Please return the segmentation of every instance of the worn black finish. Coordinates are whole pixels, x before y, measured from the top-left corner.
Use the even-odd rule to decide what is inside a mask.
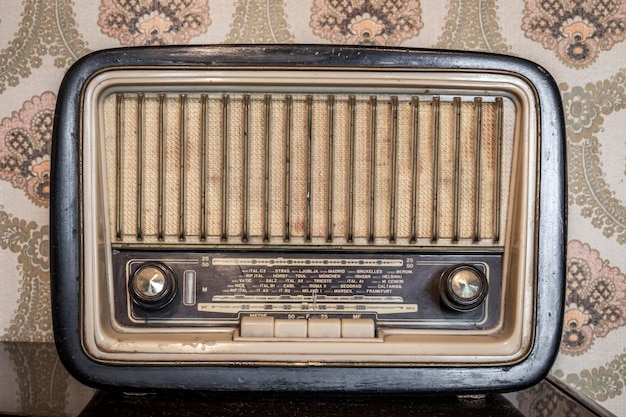
[[[530,385],[546,375],[558,349],[563,311],[566,204],[564,129],[561,104],[555,83],[544,69],[530,62],[516,58],[476,53],[388,48],[300,46],[237,46],[141,48],[100,51],[83,58],[69,70],[59,92],[55,117],[52,157],[51,233],[52,298],[55,340],[63,362],[78,379],[92,386],[123,386],[130,390],[147,390],[155,387],[220,390],[277,391],[295,390],[393,392],[425,391],[470,393],[491,390],[509,390]],[[465,69],[494,71],[519,74],[535,86],[541,114],[540,185],[537,279],[535,344],[525,361],[513,366],[444,367],[403,368],[399,367],[353,368],[311,367],[307,368],[172,366],[114,366],[94,362],[82,351],[80,307],[81,297],[81,222],[79,216],[80,191],[78,187],[81,96],[81,87],[95,72],[110,67],[141,67],[152,66],[194,68],[226,66],[266,68],[276,67],[317,68],[329,67],[356,68],[362,67],[420,69],[448,71]]]
[[[10,373],[19,369],[15,379],[8,378],[1,392],[16,400],[0,402],[0,416],[75,416],[88,417],[175,416],[179,417],[236,416],[246,417],[255,416],[356,416],[360,417],[379,416],[391,417],[410,416],[464,417],[469,416],[499,417],[510,416],[541,417],[549,416],[608,417],[615,416],[559,380],[550,376],[532,387],[505,395],[495,394],[469,396],[418,394],[371,394],[326,392],[304,393],[220,392],[196,392],[166,390],[148,394],[123,392],[115,389],[100,391],[92,390],[74,381],[60,365],[54,345],[47,343],[19,342],[0,342],[0,369]]]

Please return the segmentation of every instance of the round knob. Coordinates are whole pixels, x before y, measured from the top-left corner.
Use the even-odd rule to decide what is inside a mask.
[[[155,310],[164,307],[171,302],[175,294],[175,281],[173,273],[167,266],[159,263],[150,263],[142,266],[134,272],[130,280],[129,286],[131,297],[136,304],[145,309]]]
[[[440,297],[445,305],[454,310],[463,312],[472,310],[478,307],[484,300],[488,291],[488,283],[485,274],[474,266],[465,264],[455,265],[445,270],[441,276],[439,286]]]

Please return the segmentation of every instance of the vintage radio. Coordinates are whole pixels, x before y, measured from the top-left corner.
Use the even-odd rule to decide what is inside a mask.
[[[537,65],[515,58],[483,54],[417,50],[319,46],[225,46],[144,48],[101,51],[83,58],[69,71],[59,93],[54,132],[51,230],[54,328],[58,349],[67,367],[85,383],[130,389],[175,388],[238,390],[276,390],[479,391],[514,388],[534,382],[546,373],[558,349],[563,304],[565,217],[564,140],[561,104],[551,77]]]

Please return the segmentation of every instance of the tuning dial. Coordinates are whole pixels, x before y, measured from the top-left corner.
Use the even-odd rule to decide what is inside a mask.
[[[174,275],[170,268],[163,264],[154,262],[143,265],[135,271],[130,280],[129,287],[130,294],[132,299],[136,304],[145,309],[154,310],[162,308],[171,302],[174,297],[176,290]]]
[[[454,310],[463,312],[472,310],[478,307],[484,300],[488,291],[488,283],[485,274],[474,266],[466,264],[458,264],[447,269],[442,273],[439,284],[439,290],[441,299],[446,306]]]

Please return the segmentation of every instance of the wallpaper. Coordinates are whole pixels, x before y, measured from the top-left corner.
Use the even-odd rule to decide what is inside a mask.
[[[318,43],[395,45],[434,48],[489,51],[519,56],[538,62],[554,75],[563,98],[567,128],[569,228],[567,259],[567,291],[562,345],[551,374],[618,415],[626,406],[626,157],[626,134],[623,127],[626,114],[626,0],[525,0],[521,1],[467,0],[430,1],[426,0],[106,0],[75,3],[70,0],[0,0],[0,279],[4,288],[0,295],[0,339],[10,341],[52,342],[49,285],[49,238],[48,217],[51,128],[57,91],[64,72],[75,60],[89,52],[103,48],[138,45],[225,43]],[[537,398],[519,398],[533,415],[550,415],[554,405],[537,393]]]

